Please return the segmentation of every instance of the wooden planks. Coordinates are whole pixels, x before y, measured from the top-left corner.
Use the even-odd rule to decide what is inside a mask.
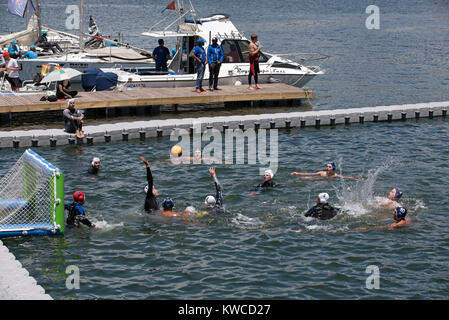
[[[198,94],[191,87],[173,88],[145,88],[120,92],[109,91],[93,92],[81,92],[76,98],[76,107],[80,109],[99,108],[132,107],[159,105],[232,102],[243,101],[282,100],[313,98],[312,91],[283,84],[264,84],[261,90],[248,90],[246,85],[238,86],[222,86],[221,90],[212,92],[208,91]],[[47,102],[40,101],[42,94],[32,94],[23,96],[0,96],[0,113],[7,113],[60,110],[64,110],[67,106],[67,101]]]

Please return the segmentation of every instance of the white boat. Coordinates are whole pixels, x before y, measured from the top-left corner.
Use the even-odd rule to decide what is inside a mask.
[[[143,35],[159,38],[177,37],[177,52],[170,63],[168,72],[157,72],[153,70],[140,68],[131,72],[118,68],[102,69],[106,72],[115,72],[118,76],[118,82],[121,87],[135,88],[144,87],[175,87],[190,86],[194,87],[197,77],[193,59],[190,54],[194,47],[198,38],[202,37],[206,41],[204,49],[210,44],[212,38],[216,37],[224,52],[224,59],[219,74],[219,85],[248,84],[248,76],[250,68],[249,61],[249,47],[250,41],[241,34],[231,21],[229,16],[219,14],[195,20],[193,7],[185,13],[180,6],[179,14],[182,19],[187,13],[193,13],[192,19],[185,19],[178,27],[177,31],[152,31],[144,32]],[[316,76],[323,75],[324,71],[317,66],[306,66],[278,55],[261,52],[259,61],[260,65],[259,84],[280,82],[295,86],[302,87]],[[206,66],[203,83],[204,87],[208,88],[209,71]]]

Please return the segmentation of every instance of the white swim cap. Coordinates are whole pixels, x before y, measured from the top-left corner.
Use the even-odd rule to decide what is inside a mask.
[[[205,205],[212,207],[215,206],[216,202],[216,199],[212,196],[210,195],[205,198]]]
[[[190,214],[195,214],[197,212],[195,208],[193,206],[189,206],[187,207],[186,207],[185,211],[192,213]]]
[[[320,201],[320,203],[324,203],[323,204],[327,203],[329,199],[329,195],[326,193],[320,193],[318,197],[319,197]]]
[[[269,174],[271,179],[273,178],[274,174],[272,170],[270,169],[267,170],[263,173],[265,174]]]
[[[67,106],[69,107],[71,102],[75,102],[75,99],[72,98],[72,99],[67,100]]]
[[[100,162],[100,158],[96,157],[94,157],[92,161],[92,167],[96,162]]]

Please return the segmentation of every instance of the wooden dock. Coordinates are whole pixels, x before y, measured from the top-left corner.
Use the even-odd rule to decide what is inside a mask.
[[[248,101],[271,101],[290,100],[312,98],[313,94],[311,90],[296,87],[280,83],[278,84],[267,84],[261,85],[262,90],[248,90],[247,85],[235,86],[221,86],[219,91],[196,93],[192,87],[170,88],[145,88],[132,90],[116,91],[84,92],[80,92],[76,97],[76,108],[81,109],[129,107],[134,107],[160,105],[166,105],[216,103],[226,103]],[[22,96],[0,96],[0,113],[11,113],[41,111],[52,111],[63,110],[67,108],[67,101],[45,102],[39,100],[44,94],[31,94]]]

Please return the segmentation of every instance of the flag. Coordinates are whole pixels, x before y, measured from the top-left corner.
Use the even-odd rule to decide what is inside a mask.
[[[33,11],[35,10],[34,6],[31,0],[8,0],[8,9],[7,9],[9,13],[22,17],[24,17],[25,13],[28,3],[30,3]]]
[[[175,1],[176,0],[173,0],[173,1],[169,3],[167,7],[161,12],[163,12],[168,9],[169,10],[176,10]]]

